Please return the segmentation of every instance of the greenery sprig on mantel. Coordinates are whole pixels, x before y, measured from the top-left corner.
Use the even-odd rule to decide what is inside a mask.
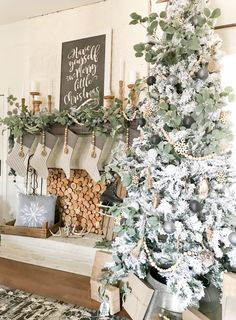
[[[125,119],[122,112],[122,101],[114,97],[111,101],[109,108],[102,107],[97,104],[98,100],[96,96],[93,96],[85,103],[77,108],[72,108],[69,110],[65,110],[61,111],[55,110],[51,113],[44,109],[36,115],[32,113],[27,106],[22,106],[14,95],[10,95],[7,99],[10,106],[14,107],[13,111],[8,111],[7,116],[4,118],[0,119],[0,123],[6,126],[10,130],[9,143],[11,148],[14,144],[14,140],[22,136],[24,131],[25,131],[31,134],[38,134],[44,130],[47,130],[57,124],[65,126],[78,125],[85,127],[89,131],[93,131],[104,134],[108,136],[112,135],[121,134],[124,132],[128,125],[128,123]]]

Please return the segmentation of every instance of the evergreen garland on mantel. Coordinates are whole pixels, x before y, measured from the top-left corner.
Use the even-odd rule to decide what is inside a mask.
[[[22,136],[24,131],[25,131],[31,134],[38,134],[43,131],[53,128],[53,126],[58,124],[64,126],[79,126],[87,131],[101,133],[107,136],[114,136],[118,134],[123,134],[130,123],[124,118],[122,106],[125,102],[127,109],[127,113],[132,112],[130,108],[130,99],[128,98],[123,102],[116,98],[112,99],[109,107],[104,107],[97,104],[98,99],[97,96],[93,96],[80,106],[74,107],[68,110],[59,111],[55,109],[53,113],[49,113],[46,109],[36,114],[32,113],[27,106],[22,107],[17,98],[12,95],[10,95],[7,99],[10,106],[14,107],[12,111],[8,111],[5,118],[0,119],[0,124],[3,124],[6,128],[10,130],[9,141],[9,146],[12,147],[16,139]]]

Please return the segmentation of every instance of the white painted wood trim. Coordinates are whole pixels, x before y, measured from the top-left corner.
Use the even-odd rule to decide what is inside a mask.
[[[84,238],[63,238],[51,237],[47,239],[43,239],[20,236],[8,235],[1,234],[0,257],[13,260],[49,268],[87,276],[91,276],[92,268],[95,255],[97,248],[95,248],[96,242],[101,240],[101,237],[94,234],[90,234]]]

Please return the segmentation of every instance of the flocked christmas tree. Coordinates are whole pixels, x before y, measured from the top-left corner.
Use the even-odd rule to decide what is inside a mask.
[[[159,14],[153,13],[145,18],[135,13],[131,14],[131,24],[142,24],[146,25],[150,41],[135,45],[136,57],[143,57],[152,64],[151,73],[145,81],[148,90],[146,98],[139,104],[136,110],[139,115],[137,121],[142,130],[140,138],[135,140],[127,153],[121,151],[120,145],[114,153],[112,161],[107,169],[118,173],[127,189],[128,195],[123,202],[112,207],[110,211],[116,217],[118,222],[115,228],[117,235],[113,243],[114,272],[111,280],[122,278],[132,271],[141,278],[145,277],[150,267],[154,267],[167,280],[167,285],[185,301],[185,306],[197,303],[204,294],[203,276],[216,286],[221,287],[222,272],[236,266],[236,205],[235,182],[230,146],[233,137],[229,125],[229,115],[225,108],[233,96],[231,88],[222,89],[219,62],[221,41],[214,30],[216,19],[220,14],[220,9],[210,10],[204,0],[171,0],[166,11]],[[159,27],[163,32],[160,38],[156,35]]]

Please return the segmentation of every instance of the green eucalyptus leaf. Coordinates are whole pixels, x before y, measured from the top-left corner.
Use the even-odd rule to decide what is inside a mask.
[[[140,22],[144,23],[148,21],[148,17],[145,17],[141,19]]]
[[[129,24],[131,25],[135,25],[139,23],[139,21],[137,20],[131,20]]]
[[[131,178],[129,174],[123,174],[122,177],[122,182],[124,186],[124,187],[128,187],[129,186],[131,182]]]
[[[172,35],[176,32],[176,29],[171,26],[170,26],[166,29],[166,33]]]
[[[145,55],[145,59],[148,63],[152,62],[152,58],[153,58],[151,53],[149,52],[148,51]]]
[[[153,21],[150,25],[149,28],[152,28],[150,29],[154,31],[157,27],[158,25],[158,21],[157,20]]]
[[[159,105],[159,108],[162,110],[168,110],[169,109],[169,105],[165,102],[161,102]]]
[[[135,12],[134,12],[130,14],[130,17],[134,20],[140,20],[142,17],[138,14]]]
[[[164,17],[165,19],[167,15],[165,11],[162,11],[160,14],[160,18],[164,19]]]
[[[204,8],[204,14],[206,17],[210,17],[211,13],[211,10],[208,8]]]
[[[157,13],[151,13],[148,18],[149,18],[149,20],[150,22],[156,19],[157,19],[158,15]]]
[[[135,51],[140,52],[144,50],[145,50],[145,44],[143,43],[137,43],[139,44],[135,44],[133,48],[134,48]]]
[[[198,38],[194,36],[189,42],[188,40],[187,47],[189,49],[195,51],[197,51],[201,49],[200,42]]]
[[[136,52],[135,55],[137,57],[143,57],[144,54],[141,52]]]
[[[218,18],[221,14],[221,9],[219,8],[215,8],[217,9],[214,9],[210,17],[214,19]]]
[[[164,20],[161,20],[159,23],[160,26],[163,31],[165,31],[166,30],[167,24]]]

